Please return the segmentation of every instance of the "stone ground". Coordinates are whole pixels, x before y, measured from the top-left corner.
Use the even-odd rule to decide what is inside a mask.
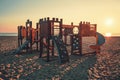
[[[106,43],[102,46],[101,53],[97,54],[88,54],[81,56],[74,55],[70,55],[70,61],[67,63],[63,64],[59,64],[58,61],[58,57],[51,57],[51,61],[50,62],[46,62],[45,59],[40,59],[39,56],[39,52],[35,51],[33,51],[33,54],[26,53],[19,55],[15,54],[11,54],[10,52],[17,48],[17,37],[0,37],[0,80],[41,80],[120,80],[120,38],[118,37],[106,38]],[[89,47],[90,44],[94,44],[95,40],[96,39],[90,38],[84,38],[83,45],[83,54],[93,52]],[[68,50],[70,53],[70,49],[68,46]]]

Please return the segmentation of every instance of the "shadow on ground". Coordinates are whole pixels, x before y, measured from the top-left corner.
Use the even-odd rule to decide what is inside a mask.
[[[88,69],[92,67],[93,67],[96,62],[96,55],[94,54],[88,55],[90,54],[86,55],[85,55],[81,57],[80,56],[72,55],[70,57],[70,62],[68,63],[62,64],[60,65],[57,60],[49,62],[46,62],[41,59],[39,59],[36,61],[40,66],[41,64],[41,68],[31,73],[26,76],[24,76],[24,75],[19,78],[22,79],[27,79],[31,80],[36,79],[47,80],[51,79],[49,80],[57,80],[55,79],[60,80],[60,79],[65,80],[87,80],[88,78]]]

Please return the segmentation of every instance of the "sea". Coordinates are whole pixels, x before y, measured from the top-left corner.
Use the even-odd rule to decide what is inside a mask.
[[[18,36],[18,33],[0,33],[0,36]],[[112,37],[120,37],[120,35],[116,34],[112,35]],[[120,34],[120,33],[119,32],[119,34]]]
[[[17,36],[19,34],[15,33],[0,33],[0,36]]]

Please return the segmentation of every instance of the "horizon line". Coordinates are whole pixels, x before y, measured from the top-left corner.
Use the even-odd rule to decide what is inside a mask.
[[[0,36],[17,36],[18,33],[0,33]],[[110,35],[113,37],[120,37],[120,32],[118,35],[118,32],[117,35],[115,34]],[[102,34],[106,37],[108,37],[104,35],[106,34]],[[87,36],[86,35],[86,37],[87,37]],[[91,37],[92,37],[92,36],[91,35]]]

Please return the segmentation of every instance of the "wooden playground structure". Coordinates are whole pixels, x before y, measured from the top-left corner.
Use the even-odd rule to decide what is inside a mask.
[[[24,26],[18,26],[18,48],[19,46],[21,51],[23,48],[26,49],[26,52],[30,51],[31,53],[33,49],[32,48],[33,44],[36,44],[36,50],[39,51],[40,54],[39,57],[42,58],[43,50],[45,47],[47,51],[46,59],[47,57],[47,61],[50,61],[50,56],[54,56],[54,47],[56,47],[58,51],[58,55],[60,63],[68,62],[69,60],[69,56],[66,47],[66,45],[71,46],[71,54],[75,54],[82,55],[82,37],[89,37],[93,36],[96,37],[96,43],[98,38],[96,34],[97,24],[90,24],[90,22],[83,22],[81,21],[78,25],[74,25],[72,22],[70,25],[64,24],[62,19],[54,18],[50,19],[49,17],[43,19],[40,19],[38,23],[36,23],[36,28],[35,30],[32,26],[32,21],[28,20],[27,20],[25,28]],[[24,42],[24,39],[26,39],[26,42]],[[67,38],[69,35],[70,39]],[[16,52],[19,53],[19,52],[20,51]],[[70,43],[67,42],[69,41]],[[23,45],[24,43],[24,47]]]
[[[38,34],[39,31],[38,30],[39,28],[37,23],[36,26],[37,24],[36,29],[32,28],[32,21],[28,20],[27,20],[26,24],[26,28],[25,26],[18,26],[18,47],[20,47],[23,43],[25,38],[27,42],[28,40],[29,42],[30,43],[26,45],[26,52],[27,50],[27,53],[29,48],[31,53],[32,49],[32,46],[35,42],[36,44],[36,48],[38,52],[38,48],[39,44],[38,46],[39,41],[35,41],[38,40],[39,35],[38,37],[39,32]]]

